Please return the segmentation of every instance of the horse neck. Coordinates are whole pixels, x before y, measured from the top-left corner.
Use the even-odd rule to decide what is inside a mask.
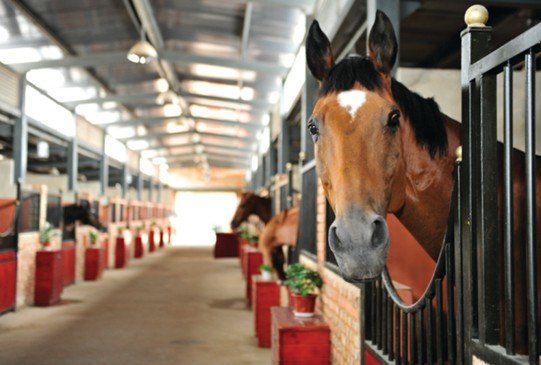
[[[270,199],[266,198],[258,197],[257,200],[258,198],[255,211],[256,210],[255,214],[259,216],[259,217],[265,224],[269,222],[271,218],[271,203]]]
[[[403,188],[404,199],[402,207],[395,214],[402,223],[416,239],[431,257],[436,260],[439,254],[443,241],[446,229],[454,181],[453,174],[456,148],[460,145],[460,124],[445,116],[445,125],[447,133],[448,147],[446,154],[431,157],[426,149],[419,145],[415,139],[411,126],[407,124],[406,130],[402,133],[403,165]]]

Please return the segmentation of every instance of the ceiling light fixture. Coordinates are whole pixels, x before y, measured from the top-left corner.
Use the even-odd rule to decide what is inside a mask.
[[[134,63],[141,64],[147,64],[154,60],[158,58],[157,52],[153,45],[151,44],[145,39],[145,35],[143,27],[141,25],[141,39],[134,45],[131,48],[128,52],[127,57],[128,60]]]

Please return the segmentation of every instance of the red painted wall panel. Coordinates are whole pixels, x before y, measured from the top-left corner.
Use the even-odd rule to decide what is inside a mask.
[[[16,300],[16,284],[17,262],[16,251],[8,251],[0,253],[0,313],[1,313],[14,308]]]
[[[76,258],[75,245],[74,241],[67,241],[62,243],[63,272],[63,284],[64,286],[75,283],[76,262]]]

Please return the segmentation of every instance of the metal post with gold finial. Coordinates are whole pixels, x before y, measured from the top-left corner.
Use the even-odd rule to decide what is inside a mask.
[[[462,108],[461,149],[457,153],[457,161],[460,157],[460,167],[459,181],[461,189],[460,196],[460,209],[459,216],[462,223],[461,231],[460,244],[463,250],[463,263],[470,263],[477,260],[475,253],[472,249],[474,240],[473,222],[474,214],[474,183],[477,177],[481,161],[474,146],[478,145],[480,136],[479,109],[479,99],[478,86],[476,82],[470,82],[469,71],[471,65],[489,53],[490,49],[491,27],[485,25],[489,18],[487,9],[480,5],[474,5],[467,9],[464,18],[467,28],[461,32],[461,70]],[[465,343],[464,347],[458,345],[456,358],[468,363],[472,357],[472,351],[471,340],[473,336],[472,325],[476,319],[472,308],[476,308],[478,304],[474,295],[475,286],[473,286],[474,274],[471,265],[463,264],[460,270],[455,270],[455,282],[462,283],[459,289],[463,298],[462,304],[463,316],[459,319],[464,323],[457,323],[457,330],[456,343]],[[486,332],[483,328],[483,340],[486,340]]]

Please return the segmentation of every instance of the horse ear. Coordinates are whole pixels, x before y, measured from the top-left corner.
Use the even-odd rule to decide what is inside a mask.
[[[375,21],[371,29],[369,37],[369,55],[379,71],[385,74],[389,74],[391,71],[396,61],[398,45],[393,26],[386,14],[379,10],[376,13]]]
[[[318,22],[314,20],[311,25],[306,40],[306,56],[307,64],[312,74],[317,80],[321,81],[326,78],[328,72],[334,64],[334,60],[329,40],[328,39],[321,29]]]

